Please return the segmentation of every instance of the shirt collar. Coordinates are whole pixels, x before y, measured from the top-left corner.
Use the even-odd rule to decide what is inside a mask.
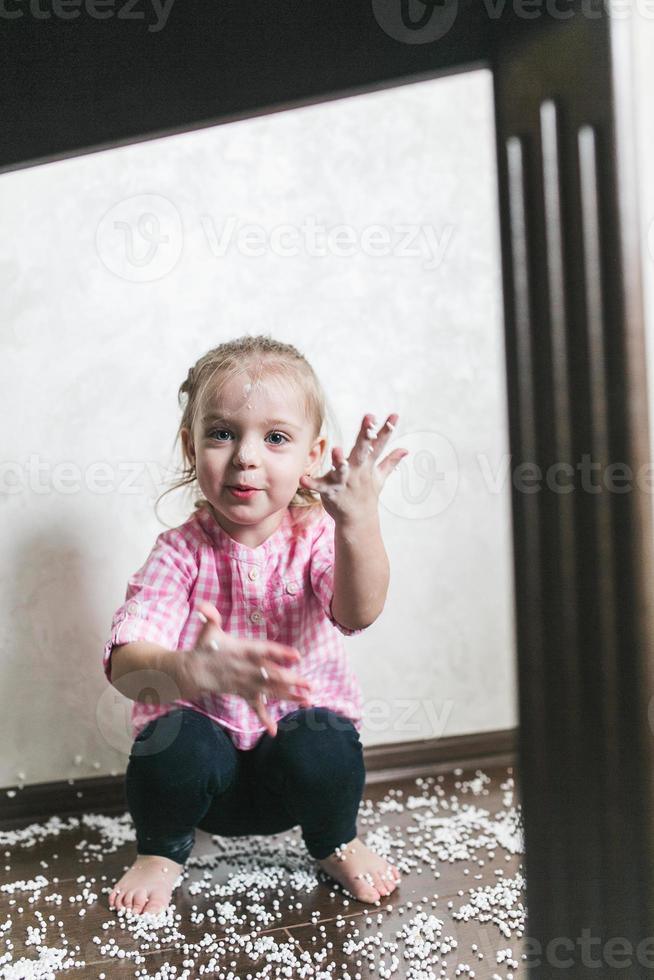
[[[234,540],[217,521],[208,506],[198,508],[197,519],[210,536],[216,548],[222,552],[236,558],[257,562],[265,560],[271,553],[279,551],[289,532],[291,522],[288,507],[285,511],[279,527],[263,542],[258,547],[253,548]]]

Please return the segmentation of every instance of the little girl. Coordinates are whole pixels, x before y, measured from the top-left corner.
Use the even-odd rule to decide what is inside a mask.
[[[299,825],[306,847],[319,866],[360,902],[375,902],[395,889],[399,871],[358,839],[356,821],[366,776],[359,733],[362,713],[361,690],[347,660],[341,635],[360,634],[383,611],[389,580],[389,564],[380,533],[377,501],[385,480],[408,451],[399,448],[378,461],[399,416],[391,415],[375,435],[374,416],[366,415],[348,459],[339,447],[332,449],[332,468],[324,477],[312,476],[322,464],[328,441],[322,436],[326,399],[313,369],[297,348],[264,336],[246,336],[211,349],[191,368],[178,393],[184,407],[179,429],[185,466],[182,479],[169,489],[188,485],[202,493],[185,523],[160,534],[143,566],[129,580],[124,604],[115,612],[103,660],[107,680],[132,700],[133,743],[126,774],[126,794],[137,837],[137,859],[110,892],[109,907],[156,914],[167,907],[195,841],[195,828],[226,836],[275,834]]]

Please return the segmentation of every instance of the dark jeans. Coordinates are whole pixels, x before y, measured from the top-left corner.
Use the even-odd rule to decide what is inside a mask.
[[[237,750],[223,726],[189,707],[180,707],[148,723],[134,740],[126,773],[127,802],[136,828],[138,854],[161,855],[183,865],[193,849],[196,828],[227,837],[274,834],[300,825],[305,846],[314,858],[321,859],[357,836],[356,819],[365,781],[362,744],[351,720],[322,706],[297,709],[278,720],[276,737],[266,732],[251,750]]]

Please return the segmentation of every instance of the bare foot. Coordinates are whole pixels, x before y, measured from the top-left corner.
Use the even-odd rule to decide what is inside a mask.
[[[399,883],[401,876],[397,868],[368,848],[357,836],[347,844],[342,845],[326,858],[316,859],[321,868],[344,887],[354,898],[362,902],[375,902],[383,897],[392,893]]]
[[[135,862],[115,885],[109,896],[108,906],[117,910],[123,908],[139,914],[146,912],[155,914],[168,907],[176,880],[182,872],[184,866],[164,857],[153,855],[137,855]]]

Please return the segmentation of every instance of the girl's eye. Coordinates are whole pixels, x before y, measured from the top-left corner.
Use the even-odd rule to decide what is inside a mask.
[[[215,438],[219,442],[224,440],[217,438],[219,434],[227,433],[229,435],[231,430],[221,429],[216,429],[218,430],[213,430],[208,433],[211,438]],[[281,437],[284,442],[288,441],[287,437],[281,433],[274,430],[270,435],[276,435]],[[284,443],[276,442],[275,441],[274,445],[281,445]]]

